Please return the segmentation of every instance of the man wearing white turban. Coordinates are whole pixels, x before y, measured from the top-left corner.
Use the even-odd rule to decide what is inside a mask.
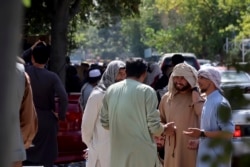
[[[199,127],[200,123],[200,117],[203,104],[204,100],[200,95],[200,93],[197,87],[197,71],[191,66],[186,63],[180,63],[174,67],[173,71],[170,77],[168,87],[168,91],[161,99],[159,107],[161,118],[162,123],[174,122],[176,126],[175,134],[166,136],[165,144],[165,148],[164,167],[196,167],[196,161],[197,151],[188,149],[187,146],[189,141],[193,137],[185,136],[183,134],[183,130],[189,127]]]
[[[188,128],[188,131],[184,131],[184,135],[185,134],[192,137],[200,137],[199,142],[199,146],[193,142],[189,142],[193,144],[188,146],[193,148],[198,147],[197,163],[196,167],[210,167],[212,163],[217,162],[219,167],[231,167],[231,151],[226,148],[231,144],[231,140],[229,140],[233,137],[234,127],[232,120],[231,113],[231,109],[230,105],[228,101],[221,93],[220,85],[221,79],[220,73],[216,69],[212,68],[203,68],[198,73],[198,83],[200,87],[201,91],[207,95],[207,97],[202,110],[201,120],[201,124],[200,128]],[[206,161],[202,160],[204,156],[208,156],[210,160]],[[215,140],[217,144],[215,146],[211,146],[211,142],[215,143]]]

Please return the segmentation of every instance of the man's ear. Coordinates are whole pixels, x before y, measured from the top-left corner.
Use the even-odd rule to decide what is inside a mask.
[[[147,71],[146,71],[140,76],[139,80],[140,78],[140,82],[145,83],[145,82],[147,75]]]
[[[33,65],[35,62],[33,55],[31,55],[31,61]]]

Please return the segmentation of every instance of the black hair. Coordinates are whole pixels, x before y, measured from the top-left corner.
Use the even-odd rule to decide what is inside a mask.
[[[174,54],[171,59],[172,61],[172,65],[174,66],[180,63],[183,63],[184,61],[184,57],[180,54]]]
[[[50,51],[48,47],[41,42],[39,43],[38,43],[36,47],[33,49],[32,54],[34,59],[36,63],[41,64],[46,64],[50,56]]]
[[[134,77],[139,78],[142,74],[146,72],[148,68],[147,64],[143,59],[139,58],[137,59],[130,59],[126,61],[126,71],[127,77]]]

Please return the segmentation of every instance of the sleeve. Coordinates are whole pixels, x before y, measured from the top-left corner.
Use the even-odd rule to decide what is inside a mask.
[[[81,93],[79,99],[79,103],[82,111],[84,111],[85,107],[83,99],[84,99],[84,95],[85,85],[85,83],[81,89]]]
[[[61,81],[57,75],[55,73],[55,78],[56,80],[54,86],[56,95],[58,96],[59,104],[58,102],[59,106],[59,111],[58,116],[59,120],[65,120],[68,104],[68,96],[66,91]]]
[[[160,101],[159,108],[158,106],[160,114],[161,122],[165,124],[166,123],[167,123],[166,117],[165,113],[164,104],[166,101],[167,96],[165,94]]]
[[[25,74],[26,79],[25,86],[25,90],[21,106],[20,111],[20,120],[21,130],[25,147],[27,149],[31,145],[32,141],[36,134],[37,133],[38,123],[36,112],[33,101],[32,89],[30,84],[29,79],[27,74]]]
[[[108,96],[107,92],[106,92],[103,99],[103,105],[101,111],[101,115],[100,113],[101,119],[100,117],[101,121],[100,119],[102,125],[105,129],[109,129],[109,116],[108,107],[107,100]]]
[[[101,103],[102,99],[101,99],[100,95],[97,94],[96,95],[94,91],[90,96],[87,102],[82,118],[81,131],[82,136],[82,140],[89,148],[89,146],[91,142],[96,124],[97,120],[98,122],[99,111],[100,113]]]
[[[31,63],[32,51],[32,49],[30,48],[26,50],[23,52],[22,58],[25,60],[26,63]]]
[[[160,122],[160,114],[158,110],[157,109],[158,100],[156,94],[156,92],[152,89],[153,90],[149,89],[147,90],[145,95],[146,99],[146,109],[147,117],[148,127],[151,134],[156,135],[161,135],[164,130],[163,126]]]
[[[84,105],[85,108],[87,103],[87,102],[92,90],[88,89],[90,90],[86,90],[85,93],[85,95],[83,99]]]

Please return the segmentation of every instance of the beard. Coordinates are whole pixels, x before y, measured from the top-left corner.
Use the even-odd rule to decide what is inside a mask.
[[[183,85],[181,84],[182,87],[177,86],[176,82],[175,84],[174,82],[174,86],[176,90],[181,92],[184,91],[185,91],[191,88],[191,87],[188,83],[185,85]]]

